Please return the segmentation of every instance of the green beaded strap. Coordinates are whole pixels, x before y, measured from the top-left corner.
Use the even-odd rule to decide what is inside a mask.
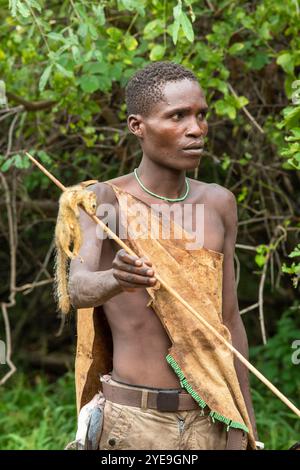
[[[134,174],[137,181],[143,190],[149,194],[157,198],[170,202],[179,202],[184,200],[188,196],[190,188],[189,183],[187,178],[185,178],[186,188],[185,194],[182,196],[178,198],[169,198],[162,196],[156,194],[147,189],[143,184],[139,178],[137,173],[137,169],[138,168],[134,169]]]

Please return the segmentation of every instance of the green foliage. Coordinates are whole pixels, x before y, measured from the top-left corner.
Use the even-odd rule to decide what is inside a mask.
[[[90,94],[96,91],[109,92],[115,80],[123,86],[134,70],[147,62],[146,52],[152,61],[166,58],[189,63],[185,58],[195,53],[200,55],[193,65],[196,73],[203,82],[204,87],[218,88],[223,94],[213,105],[218,115],[235,119],[237,111],[248,103],[248,99],[243,96],[236,98],[230,94],[226,83],[229,73],[225,63],[230,39],[238,28],[249,29],[249,33],[261,25],[260,17],[250,23],[242,7],[233,8],[229,6],[225,11],[222,21],[214,21],[212,32],[206,35],[207,45],[203,42],[194,43],[195,37],[194,29],[196,21],[203,16],[212,17],[212,12],[205,7],[204,2],[186,1],[182,2],[134,1],[127,2],[111,1],[105,5],[91,5],[87,2],[74,2],[62,6],[58,12],[55,8],[47,8],[42,0],[10,2],[11,17],[6,18],[7,28],[11,29],[18,25],[13,31],[2,53],[13,53],[4,70],[8,83],[12,77],[16,88],[20,91],[20,80],[37,85],[35,77],[39,73],[38,91],[46,97],[58,100],[58,106],[65,107],[70,104],[68,96],[76,94],[77,99],[81,102],[81,95]],[[236,55],[245,60],[246,69],[249,61],[249,52],[263,45],[267,39],[272,39],[265,32],[262,39],[258,38],[251,42],[233,42],[228,51],[228,55]],[[127,29],[123,32],[123,24],[115,25],[107,18],[116,9],[125,14],[134,10],[135,14]],[[22,73],[12,72],[14,63],[20,58],[23,64]],[[67,26],[56,20],[66,15],[69,21]],[[151,13],[150,22],[145,14],[146,10]],[[264,21],[264,29],[269,31],[268,23]],[[24,40],[24,36],[30,38],[30,45]],[[17,55],[14,45],[18,44]],[[178,47],[174,52],[174,44]],[[137,32],[132,34],[134,28]]]
[[[55,383],[49,385],[44,375],[36,375],[31,382],[24,374],[17,372],[7,385],[0,387],[0,450],[59,450],[64,448],[69,441],[74,440],[76,429],[76,408],[75,404],[74,375],[70,373],[65,375]]]
[[[251,347],[250,352],[250,361],[284,394],[297,406],[299,404],[293,400],[300,396],[300,377],[299,370],[300,364],[293,363],[292,357],[294,350],[292,345],[295,340],[300,340],[300,327],[299,314],[300,306],[297,302],[293,307],[284,313],[277,324],[277,332],[268,342],[266,346]],[[291,411],[270,391],[256,378],[251,375],[252,393],[259,435],[259,439],[265,442],[267,449],[286,450],[299,440],[300,424],[299,418]]]
[[[290,130],[291,135],[285,138],[285,140],[290,143],[286,147],[281,150],[281,155],[285,157],[288,160],[284,163],[283,167],[287,169],[300,169],[300,127],[292,127],[299,124],[300,120],[300,106],[296,106],[294,107],[288,107],[284,110],[284,114],[285,118],[279,125],[280,128],[284,126]]]
[[[44,375],[36,375],[31,381],[23,374],[17,373],[4,387],[0,388],[0,449],[5,450],[12,449],[16,450],[37,449],[51,450],[64,448],[68,442],[74,439],[77,424],[76,419],[74,380],[74,375],[69,373],[60,378],[56,383],[48,384]],[[250,351],[250,361],[288,397],[298,397],[300,393],[300,376],[298,372],[299,364],[292,364],[292,344],[295,339],[300,339],[299,305],[295,305],[282,316],[277,325],[277,332],[268,342],[266,346],[252,347]],[[300,423],[296,416],[256,378],[252,374],[251,379],[253,400],[257,422],[259,437],[265,443],[266,449],[286,450],[297,441],[300,430]]]
[[[292,277],[293,284],[295,288],[298,286],[300,275],[300,259],[298,262],[294,262],[289,266],[286,265],[286,263],[283,263],[283,267],[282,268],[283,272],[285,272],[293,276]],[[298,244],[298,245],[288,256],[291,258],[300,258],[300,244]]]
[[[43,97],[57,101],[56,110],[65,109],[72,115],[76,99],[77,112],[96,112],[91,109],[92,101],[85,98],[98,91],[109,93],[116,81],[122,88],[135,70],[150,61],[169,59],[191,66],[205,89],[212,91],[211,96],[216,95],[211,105],[217,114],[235,120],[239,111],[250,102],[246,96],[234,96],[227,85],[231,73],[229,60],[237,61],[243,73],[259,70],[274,61],[286,72],[285,87],[289,96],[296,78],[295,70],[300,63],[298,26],[299,12],[295,1],[288,0],[283,8],[282,2],[269,0],[254,3],[255,7],[246,11],[242,1],[222,2],[219,6],[223,14],[214,19],[214,10],[207,7],[206,2],[184,1],[179,0],[170,2],[153,0],[108,1],[98,5],[80,1],[66,2],[58,8],[42,0],[14,0],[9,3],[11,15],[5,18],[5,29],[8,34],[1,47],[3,58],[2,72],[11,91],[34,95],[39,94]],[[299,169],[299,143],[292,143],[288,151],[281,147],[284,157],[289,156],[288,165]],[[289,48],[275,50],[273,42],[283,34],[290,38]],[[194,37],[203,18],[204,23],[211,22],[211,28],[206,28],[196,42]],[[285,110],[287,120],[299,118],[299,111],[291,107]],[[125,28],[126,19],[133,11],[133,16]],[[119,21],[118,11],[125,18]],[[67,17],[67,23],[60,20]],[[15,67],[21,61],[22,67]],[[276,118],[273,123],[273,130],[276,124]],[[271,140],[273,131],[269,133]]]
[[[22,169],[26,169],[30,167],[30,163],[28,159],[28,158],[23,155],[17,154],[16,154],[9,158],[5,158],[5,156],[4,155],[0,155],[0,169],[3,173],[4,172],[8,171],[11,166],[15,166],[17,168]]]

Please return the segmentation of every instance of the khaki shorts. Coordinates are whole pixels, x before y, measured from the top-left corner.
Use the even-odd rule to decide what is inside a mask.
[[[205,416],[201,409],[195,410],[168,412],[122,405],[106,400],[104,408],[104,419],[102,432],[99,447],[100,450],[223,450],[226,448],[227,438],[226,426],[218,421],[213,422],[206,411]],[[110,382],[116,384],[115,380]]]

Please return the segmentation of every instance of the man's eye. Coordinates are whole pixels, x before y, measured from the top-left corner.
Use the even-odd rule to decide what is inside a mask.
[[[179,112],[175,114],[171,117],[175,117],[175,119],[181,119],[179,118],[183,117],[183,113]]]
[[[184,117],[184,113],[182,112],[178,112],[174,114],[173,113],[172,118],[175,118],[175,120],[178,120]],[[206,118],[206,113],[204,112],[202,112],[198,114],[199,119],[201,120],[205,120]]]

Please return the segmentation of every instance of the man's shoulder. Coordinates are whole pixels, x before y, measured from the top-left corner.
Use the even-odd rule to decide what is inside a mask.
[[[222,218],[235,214],[236,210],[236,199],[234,193],[227,188],[216,183],[209,183],[201,182],[194,180],[196,186],[196,190],[202,193],[202,198],[204,202],[208,203],[210,207],[214,207]]]
[[[132,185],[135,181],[133,173],[129,173],[122,176],[117,177],[103,182],[99,182],[94,185],[88,187],[96,193],[98,200],[106,203],[116,203],[116,196],[114,191],[111,185],[113,185],[124,191],[131,193]]]
[[[234,193],[227,188],[216,183],[210,183],[208,184],[208,188],[207,190],[210,197],[215,198],[216,202],[219,202],[226,205],[231,203],[235,201],[235,197]]]
[[[192,180],[194,185],[197,192],[202,192],[206,198],[209,198],[217,203],[221,203],[226,204],[230,203],[235,200],[235,195],[228,189],[216,183],[207,183],[202,181]]]
[[[106,181],[106,183],[110,183],[115,185],[122,189],[126,189],[127,185],[129,185],[132,181],[133,177],[133,173],[129,173]]]
[[[130,175],[125,175],[123,176],[104,181],[99,181],[92,185],[88,186],[88,190],[95,192],[97,199],[98,204],[103,203],[112,203],[112,204],[116,202],[116,197],[112,187],[111,187],[109,183],[119,187],[121,189],[125,187]]]
[[[113,203],[114,201],[114,192],[112,188],[108,185],[103,182],[98,182],[94,184],[87,187],[86,189],[95,193],[97,198],[97,204],[104,203]]]

